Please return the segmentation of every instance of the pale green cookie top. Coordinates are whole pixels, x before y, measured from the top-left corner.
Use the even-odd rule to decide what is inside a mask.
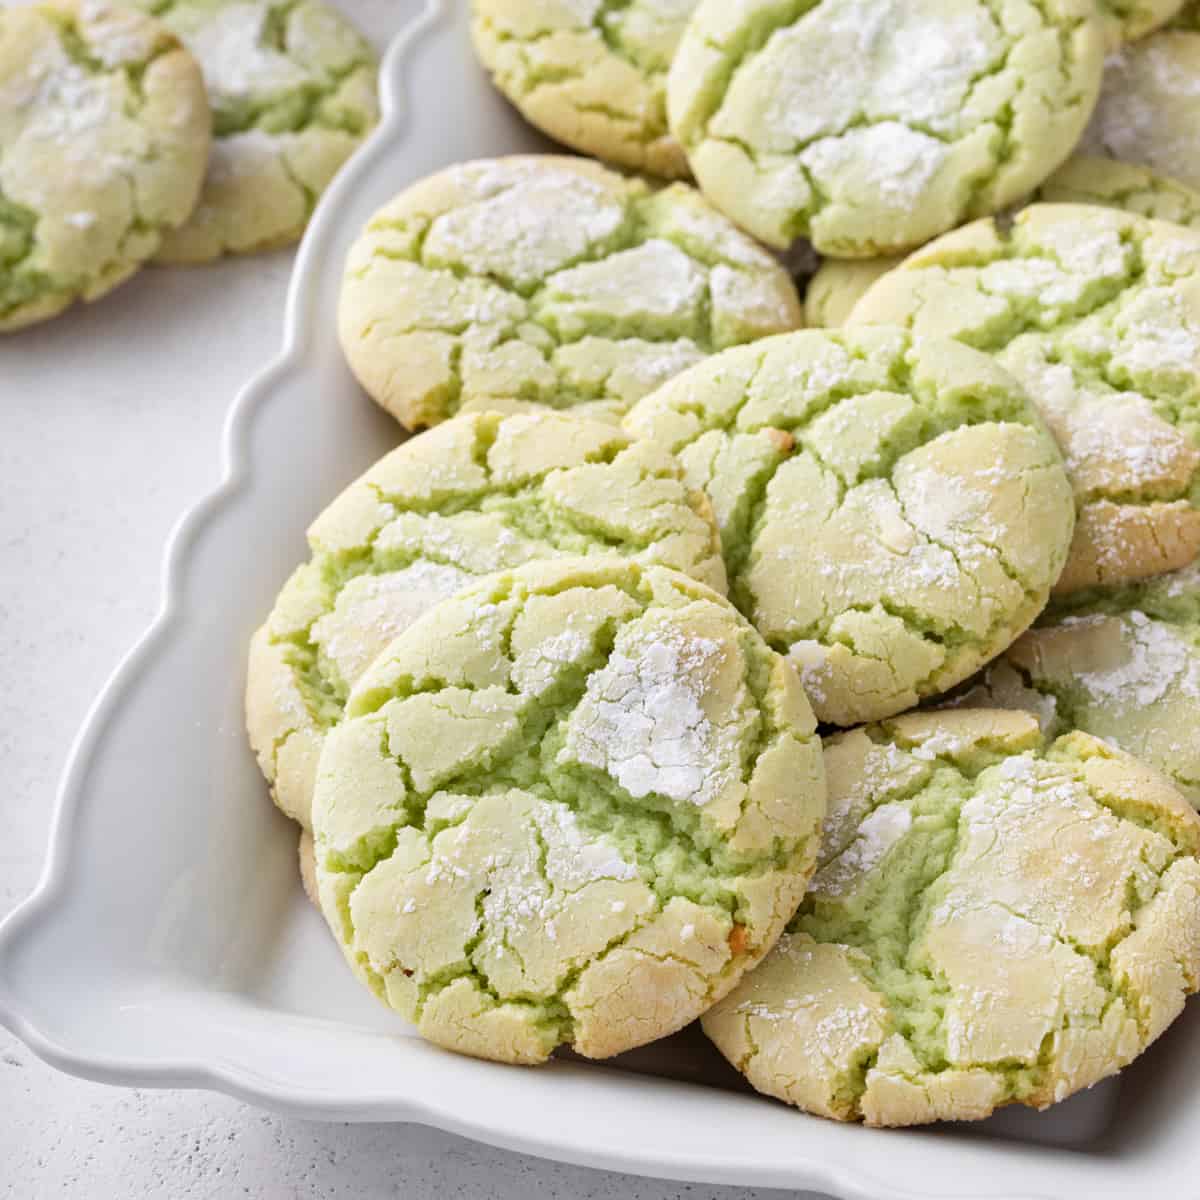
[[[563,1043],[592,1058],[606,1057],[673,1032],[700,1015],[767,952],[792,914],[810,877],[825,807],[821,748],[799,679],[722,597],[680,573],[617,560],[576,559],[539,563],[494,576],[440,604],[387,649],[350,695],[347,720],[330,735],[320,765],[313,812],[321,905],[358,976],[432,1041],[461,1052],[508,1062],[538,1063]]]
[[[839,257],[866,257],[918,245],[968,218],[992,212],[1024,196],[1069,155],[1088,120],[1100,85],[1106,36],[1093,0],[1018,0],[1003,5],[976,0],[701,0],[668,76],[670,121],[702,189],[717,207],[764,241],[782,248],[806,235],[821,253]]]
[[[616,428],[545,412],[504,418],[496,414],[466,414],[398,447],[347,489],[309,528],[312,558],[292,575],[251,645],[246,702],[249,737],[281,810],[308,826],[313,780],[326,731],[340,720],[347,694],[380,651],[433,605],[483,574],[535,560],[566,555],[615,554],[678,568],[723,592],[726,585],[719,540],[707,499],[684,484],[678,464],[657,446],[635,445]]]
[[[95,0],[64,1],[32,7],[0,9],[0,332],[54,316],[77,299],[93,300],[115,287],[157,250],[165,234],[185,220],[194,205],[204,172],[210,137],[204,87],[198,67],[165,27],[145,16]]]
[[[215,139],[201,199],[189,222],[164,242],[158,259],[171,262],[203,262],[231,253],[245,253],[289,243],[299,239],[323,190],[378,119],[376,60],[369,44],[336,9],[322,0],[130,0],[158,16],[180,36],[202,66],[210,98]]]
[[[732,599],[774,647],[796,661],[819,719],[844,726],[893,715],[956,684],[1009,645],[1040,613],[1065,559],[1074,523],[1070,488],[1056,446],[1016,381],[983,355],[958,344],[879,328],[837,332],[806,331],[726,352],[698,366],[640,403],[627,417],[626,428],[679,454],[689,480],[709,493],[720,525]]]
[[[1097,593],[1080,593],[1052,609],[972,686],[953,702],[959,705],[1024,709],[1038,715],[1046,732],[1054,736],[1076,728],[1111,742],[1165,774],[1194,806],[1200,809],[1200,563],[1145,583]]]
[[[1080,146],[1086,152],[1146,166],[1195,188],[1200,188],[1200,156],[1194,132],[1200,119],[1200,91],[1195,83],[1200,76],[1200,32],[1163,31],[1127,46],[1107,60],[1100,100]]]
[[[627,167],[670,178],[687,177],[688,169],[682,149],[668,131],[666,109],[666,73],[697,0],[472,0],[472,35],[476,50],[501,90],[531,122],[556,139],[584,153]]]
[[[952,336],[989,353],[1024,382],[1060,442],[1075,489],[1080,514],[1070,559],[1058,586],[1061,592],[1133,581],[1187,565],[1200,553],[1200,233],[1113,209],[1059,204],[1031,206],[1010,222],[981,221],[931,243],[877,282],[851,313],[851,326],[875,322],[904,325],[919,334]]]
[[[1161,776],[1088,735],[1075,733],[1047,745],[1029,714],[980,710],[912,716],[835,737],[826,746],[829,806],[819,869],[797,915],[772,955],[702,1021],[707,1034],[757,1089],[822,1116],[886,1126],[981,1118],[1009,1102],[1043,1108],[1125,1067],[1179,1015],[1200,974],[1200,818]]]
[[[810,281],[804,298],[806,323],[813,328],[837,328],[844,324],[855,305],[877,280],[904,260],[902,256],[883,256],[869,259],[827,259],[823,261]]]
[[[1173,28],[1183,15],[1182,11],[1187,7],[1182,0],[1100,0],[1100,7],[1108,25],[1109,43],[1114,46],[1143,37],[1154,30],[1170,23]]]
[[[471,162],[436,174],[403,192],[373,217],[350,251],[339,310],[341,340],[351,367],[369,394],[409,429],[434,424],[463,409],[539,403],[612,419],[661,383],[715,350],[797,327],[804,317],[790,277],[778,263],[682,183],[659,190],[583,159],[546,155]]]
[[[1043,184],[1034,198],[1043,202],[1092,204],[1120,209],[1200,230],[1200,193],[1173,179],[1155,173],[1147,168],[1102,157],[1082,154],[1073,157]]]

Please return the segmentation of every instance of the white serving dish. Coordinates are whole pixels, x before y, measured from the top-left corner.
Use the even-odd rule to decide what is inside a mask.
[[[274,1110],[316,1119],[421,1121],[503,1146],[575,1162],[685,1180],[814,1188],[857,1200],[1058,1200],[1200,1196],[1200,1144],[1191,1126],[1200,1113],[1200,1016],[1193,1010],[1126,1076],[1041,1115],[1013,1110],[979,1126],[903,1132],[873,1131],[815,1120],[751,1095],[695,1030],[603,1066],[563,1059],[535,1072],[462,1059],[425,1045],[352,980],[321,921],[298,890],[293,827],[274,812],[244,739],[241,704],[245,645],[285,577],[304,554],[303,530],[328,499],[398,439],[397,428],[360,395],[336,344],[334,313],[341,267],[349,241],[370,213],[405,184],[443,165],[474,157],[547,148],[493,92],[466,45],[466,0],[405,0],[412,17],[383,64],[386,121],[326,196],[298,258],[290,295],[283,353],[236,399],[226,428],[226,482],[181,521],[166,555],[162,613],[97,699],[75,744],[62,781],[49,860],[36,893],[0,926],[0,1020],[52,1065],[89,1078],[128,1086],[208,1086]]]

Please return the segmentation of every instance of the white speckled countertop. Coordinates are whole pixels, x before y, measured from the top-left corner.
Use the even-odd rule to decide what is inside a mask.
[[[0,916],[31,891],[41,867],[55,786],[67,749],[96,691],[157,609],[161,551],[178,514],[217,481],[221,423],[238,387],[275,352],[292,256],[287,252],[195,269],[148,270],[98,305],[0,341],[0,659],[0,829]],[[418,1127],[322,1125],[268,1115],[216,1094],[175,1091],[124,1091],[60,1076],[0,1029],[0,1196],[17,1198],[142,1196],[149,1200],[248,1195],[267,1198],[300,1196],[513,1197],[747,1198],[774,1194],[661,1183],[554,1164],[499,1151]],[[381,45],[407,8],[407,0],[344,0],[344,7]],[[122,372],[95,371],[95,347],[102,342],[127,346]]]

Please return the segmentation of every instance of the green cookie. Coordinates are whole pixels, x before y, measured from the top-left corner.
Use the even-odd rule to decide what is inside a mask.
[[[78,299],[96,300],[133,274],[192,210],[203,178],[210,138],[204,86],[198,66],[163,25],[143,15],[92,0],[63,0],[33,7],[0,9],[0,333],[52,317]]]
[[[864,259],[827,259],[823,261],[809,283],[804,301],[807,325],[816,328],[838,328],[845,323],[857,302],[880,278],[903,261],[903,255]]]
[[[1069,561],[1057,588],[1061,593],[1134,581],[1188,565],[1200,551],[1200,232],[1110,209],[1057,204],[1031,206],[1010,222],[981,221],[931,243],[876,283],[854,309],[849,324],[902,325],[923,336],[951,336],[991,354],[1023,382],[1060,442],[1076,494],[1080,515]]]
[[[962,706],[1022,709],[1038,715],[1047,734],[1056,735],[1077,729],[1111,742],[1163,773],[1194,806],[1200,809],[1200,565],[1118,590],[1074,596],[1055,606],[972,686],[953,702]]]
[[[331,734],[321,759],[313,811],[320,904],[357,975],[431,1041],[460,1052],[507,1062],[537,1063],[564,1044],[589,1057],[606,1057],[671,1033],[699,1016],[769,950],[802,896],[813,866],[825,805],[820,743],[797,675],[719,595],[680,573],[616,560],[542,562],[494,576],[440,604],[386,650],[349,696],[346,721]]]
[[[1147,168],[1102,157],[1081,154],[1073,157],[1041,186],[1034,199],[1052,203],[1092,204],[1119,209],[1200,230],[1200,193],[1168,177],[1156,174]]]
[[[669,178],[687,177],[686,156],[667,128],[666,73],[697,0],[623,0],[619,4],[585,0],[472,0],[472,38],[478,54],[500,89],[535,126],[574,149],[622,166]]]
[[[774,647],[797,663],[819,719],[843,726],[894,715],[964,679],[1009,645],[1040,613],[1066,556],[1074,524],[1070,488],[1053,440],[1015,380],[985,356],[952,342],[913,338],[902,330],[877,328],[841,332],[805,331],[726,352],[689,371],[640,403],[626,420],[628,430],[680,455],[690,483],[706,490],[718,515],[732,599]]]
[[[706,204],[694,189],[679,184],[659,190],[580,158],[531,156],[480,161],[448,169],[407,189],[374,216],[350,252],[339,308],[341,341],[352,369],[369,394],[409,429],[432,425],[460,411],[540,404],[615,420],[639,397],[715,350],[797,327],[804,317],[793,284],[781,265]]]
[[[202,66],[212,109],[214,143],[203,190],[192,219],[165,241],[157,256],[161,262],[192,263],[289,244],[300,237],[322,192],[378,120],[377,64],[370,46],[337,10],[319,0],[131,0],[157,16],[180,36]]]
[[[655,446],[635,445],[615,427],[544,413],[503,418],[496,414],[467,414],[399,447],[353,484],[312,524],[308,535],[313,557],[288,580],[267,621],[252,639],[246,700],[249,737],[281,810],[309,826],[313,778],[327,731],[341,719],[345,698],[380,650],[433,605],[484,574],[536,560],[566,555],[615,554],[681,569],[721,591],[726,587],[719,542],[708,501],[684,485],[677,463]]]
[[[886,1126],[982,1118],[1010,1102],[1044,1108],[1122,1069],[1177,1018],[1200,973],[1200,818],[1160,775],[1082,732],[1046,744],[1029,714],[981,710],[910,716],[832,738],[825,749],[830,803],[820,864],[808,895],[774,952],[702,1021],[707,1035],[757,1089],[816,1114]]]
[[[1027,194],[1070,154],[1085,127],[1100,88],[1106,33],[1093,0],[1047,0],[1043,3],[927,0],[702,0],[685,33],[669,74],[669,120],[702,190],[716,206],[760,239],[781,248],[808,236],[820,253],[836,257],[869,257],[915,246],[969,218],[994,212]]]
[[[1106,66],[1100,100],[1080,146],[1085,152],[1143,166],[1195,188],[1200,188],[1200,156],[1193,133],[1200,118],[1200,92],[1195,83],[1200,74],[1200,32],[1164,31],[1123,48]]]

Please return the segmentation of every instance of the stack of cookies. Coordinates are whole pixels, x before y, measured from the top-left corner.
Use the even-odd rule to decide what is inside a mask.
[[[1179,16],[1179,2],[882,2],[474,0],[475,46],[498,85],[532,122],[593,159],[544,156],[469,162],[412,185],[371,219],[350,252],[339,309],[342,347],[365,392],[416,432],[331,504],[310,528],[310,550],[251,644],[247,699],[249,736],[278,805],[299,823],[305,880],[357,977],[439,1046],[504,1062],[538,1064],[560,1047],[603,1058],[666,1035],[693,1020],[759,1091],[823,1116],[887,1126],[983,1117],[1008,1102],[1045,1107],[1125,1067],[1168,1027],[1200,984],[1200,312],[1200,207],[1177,160],[1186,97],[1200,93],[1183,30],[1124,44]],[[837,328],[805,329],[797,288],[775,255],[804,238],[827,260],[810,285],[810,308]]]
[[[97,300],[148,262],[197,263],[284,245],[299,239],[321,193],[378,119],[374,54],[363,38],[324,0],[45,0],[31,7],[0,9],[0,333],[56,316],[77,300]]]

